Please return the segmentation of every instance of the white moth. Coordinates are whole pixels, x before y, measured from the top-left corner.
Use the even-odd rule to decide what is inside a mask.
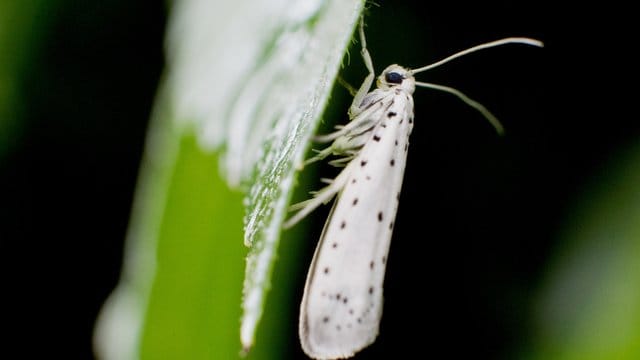
[[[318,137],[319,142],[334,142],[304,164],[323,159],[330,155],[341,156],[329,164],[345,167],[334,180],[325,180],[329,185],[315,193],[313,198],[292,206],[292,210],[300,210],[283,225],[288,228],[298,222],[317,207],[337,197],[323,231],[308,273],[300,311],[299,334],[303,351],[313,359],[332,359],[349,357],[373,342],[377,336],[382,312],[383,284],[389,247],[402,184],[410,135],[414,120],[412,95],[416,85],[452,93],[482,113],[501,134],[502,127],[496,118],[481,105],[453,88],[415,81],[414,74],[433,68],[460,56],[486,48],[512,43],[542,46],[541,41],[525,38],[508,38],[479,45],[455,54],[431,65],[412,70],[396,65],[388,66],[377,79],[377,88],[369,93],[374,77],[373,63],[366,47],[362,20],[359,29],[362,56],[369,73],[355,95],[348,113],[351,121],[330,134]]]

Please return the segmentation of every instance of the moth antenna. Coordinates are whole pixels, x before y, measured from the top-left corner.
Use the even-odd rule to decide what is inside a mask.
[[[460,91],[454,88],[446,86],[423,82],[415,82],[416,86],[419,86],[433,89],[449,93],[455,95],[463,101],[468,105],[474,108],[480,112],[491,124],[495,129],[500,136],[504,135],[504,128],[500,121],[484,106],[480,103],[470,98],[466,95]]]
[[[475,52],[485,49],[508,44],[523,44],[532,46],[543,47],[543,42],[534,39],[523,37],[511,37],[480,44],[454,54],[434,63],[417,69],[409,70],[413,74],[429,70],[444,64],[455,59],[466,55]]]

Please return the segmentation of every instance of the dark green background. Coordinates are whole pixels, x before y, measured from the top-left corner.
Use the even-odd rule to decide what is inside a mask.
[[[516,46],[497,49],[464,58],[419,77],[423,80],[454,86],[483,103],[503,121],[508,136],[500,139],[482,117],[452,96],[421,88],[415,92],[416,120],[385,284],[385,307],[380,336],[375,344],[361,353],[364,359],[392,353],[396,358],[435,357],[444,352],[448,358],[510,359],[534,345],[530,306],[567,220],[576,209],[575,202],[589,196],[606,178],[611,162],[638,140],[640,127],[631,92],[614,87],[620,81],[634,86],[626,69],[627,53],[636,41],[626,43],[626,12],[606,3],[596,9],[584,4],[566,10],[545,2],[488,1],[467,3],[441,2],[379,1],[380,6],[371,6],[367,20],[368,45],[378,71],[393,62],[416,68],[478,43],[512,35],[536,37],[546,42],[545,50]],[[71,358],[92,358],[91,331],[99,308],[117,282],[122,260],[123,243],[151,106],[163,65],[162,43],[167,12],[162,1],[69,1],[27,2],[30,25],[16,22],[14,38],[24,42],[1,56],[11,59],[15,100],[11,113],[12,131],[4,134],[0,161],[1,222],[0,234],[3,311],[3,324],[8,333],[2,350],[25,355],[53,354]],[[349,99],[339,87],[325,121],[344,121]],[[355,85],[366,74],[354,47],[344,77]],[[309,261],[327,209],[319,211],[309,236],[303,264]],[[291,358],[301,358],[294,322],[285,336],[291,343]],[[301,298],[304,273],[283,281],[298,281],[294,304]],[[295,318],[299,309],[289,308]]]

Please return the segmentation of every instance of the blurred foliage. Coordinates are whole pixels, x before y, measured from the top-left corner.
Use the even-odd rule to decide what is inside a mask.
[[[601,360],[608,359],[631,360],[640,358],[640,142],[628,149],[620,149],[615,155],[581,191],[571,209],[557,243],[534,308],[536,329],[534,359],[583,360]]]
[[[31,0],[27,1],[0,1],[0,50],[2,54],[0,58],[0,162],[8,150],[17,146],[22,139],[24,122],[23,114],[24,106],[28,105],[26,100],[25,81],[27,73],[31,68],[33,62],[37,61],[39,46],[44,37],[43,30],[48,29],[48,24],[52,19],[46,14],[47,10],[55,5],[55,1],[39,0]]]
[[[201,359],[216,357],[232,358],[240,347],[238,338],[228,336],[229,329],[217,325],[237,323],[240,314],[239,305],[244,264],[242,260],[245,251],[239,239],[242,234],[241,218],[243,214],[241,194],[230,192],[224,182],[219,178],[216,156],[202,154],[192,137],[182,141],[170,183],[163,216],[158,234],[157,257],[160,265],[153,281],[155,285],[152,290],[146,316],[147,321],[142,341],[142,358],[157,358],[158,354],[170,359],[186,358]]]

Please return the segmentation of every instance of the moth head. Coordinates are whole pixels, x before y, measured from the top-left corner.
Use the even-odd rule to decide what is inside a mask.
[[[411,94],[415,91],[415,81],[412,73],[410,70],[395,64],[387,67],[377,79],[377,87],[384,90],[398,88]]]

